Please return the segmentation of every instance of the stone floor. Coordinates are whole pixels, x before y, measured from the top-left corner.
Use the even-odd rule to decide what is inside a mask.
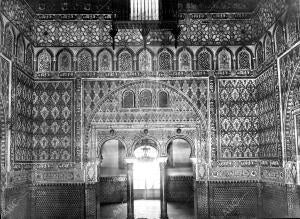
[[[160,200],[135,200],[134,204],[135,212],[135,219],[159,219],[160,213]],[[168,203],[168,213],[169,219],[194,219],[193,214],[193,208],[192,204],[182,203]],[[126,203],[122,204],[111,204],[101,205],[101,219],[126,219],[127,212]]]

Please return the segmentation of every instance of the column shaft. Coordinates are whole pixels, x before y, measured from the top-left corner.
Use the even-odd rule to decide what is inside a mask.
[[[167,184],[166,175],[166,162],[162,162],[161,164],[160,162],[160,192],[161,210],[161,219],[168,219],[167,210],[166,190],[166,182]]]
[[[133,163],[127,163],[127,219],[134,219],[134,201],[133,184]]]

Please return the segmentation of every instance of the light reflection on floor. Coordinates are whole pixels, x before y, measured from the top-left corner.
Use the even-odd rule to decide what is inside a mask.
[[[160,200],[135,200],[134,206],[135,208],[135,219],[160,219]],[[168,203],[168,213],[169,219],[194,219],[193,214],[194,212],[192,204],[186,203]],[[126,219],[127,211],[127,204],[125,203],[123,204],[113,204],[101,205],[101,219]]]

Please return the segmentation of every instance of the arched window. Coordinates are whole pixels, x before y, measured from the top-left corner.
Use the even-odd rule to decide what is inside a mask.
[[[78,56],[78,71],[92,71],[92,65],[93,67],[92,63],[93,59],[92,60],[92,55],[89,51],[85,50],[83,50],[83,52],[82,50]]]
[[[5,29],[4,38],[4,50],[7,56],[11,57],[13,54],[14,40],[14,36],[12,31],[9,27]]]
[[[285,46],[284,34],[283,27],[282,25],[278,25],[275,31],[276,47],[276,51],[280,53],[284,50]]]
[[[246,49],[241,50],[238,54],[238,69],[245,70],[250,69],[251,67],[251,57],[249,53]]]
[[[27,66],[31,69],[33,68],[33,51],[31,45],[28,45],[26,51],[26,59],[25,61]]]
[[[191,56],[189,52],[185,50],[181,52],[179,56],[179,70],[185,71],[185,70],[187,71],[192,69],[192,65]]]
[[[98,61],[99,65],[99,71],[112,71],[112,57],[110,53],[106,50],[102,51],[99,55],[99,59],[98,57],[99,63]]]
[[[24,53],[25,49],[24,40],[22,36],[20,36],[17,41],[17,57],[18,61],[23,62],[24,62],[24,56],[25,58],[24,54],[25,55]]]
[[[39,54],[38,59],[38,71],[41,72],[46,72],[51,71],[51,56],[47,50],[45,49]]]
[[[257,66],[261,65],[264,61],[263,52],[263,48],[261,43],[260,42],[257,46],[256,53]]]
[[[133,69],[132,62],[132,58],[131,54],[127,51],[124,51],[119,54],[119,65],[118,67],[119,71],[132,71]]]
[[[150,90],[144,90],[140,93],[140,97],[139,102],[140,107],[152,107],[152,94]]]
[[[160,91],[158,95],[158,104],[159,102],[158,106],[162,108],[167,107],[168,107],[168,93],[164,91]]]
[[[210,70],[212,69],[211,64],[211,62],[212,58],[210,52],[205,49],[199,53],[197,58],[197,62],[198,70]]]
[[[166,51],[164,51],[160,53],[159,58],[159,70],[172,70],[172,58],[170,53]]]
[[[139,70],[142,71],[151,71],[152,69],[152,57],[149,51],[148,50],[144,50],[140,52],[139,57]]]
[[[265,59],[267,59],[271,57],[273,53],[272,47],[272,43],[271,38],[269,35],[266,35],[265,42]]]
[[[231,70],[231,56],[229,52],[227,50],[223,49],[222,52],[221,50],[218,56],[218,60],[219,70],[223,71],[227,71]]]
[[[135,96],[133,91],[125,91],[123,94],[123,108],[134,108],[135,106]]]
[[[71,65],[72,61],[71,58],[71,54],[67,51],[63,51],[59,54],[58,61],[58,71],[70,71],[72,70]]]

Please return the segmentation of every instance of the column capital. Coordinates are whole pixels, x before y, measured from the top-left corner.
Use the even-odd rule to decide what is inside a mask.
[[[195,157],[191,157],[190,159],[194,165],[195,164],[197,163],[197,158]]]
[[[136,158],[126,158],[124,159],[127,164],[132,163],[134,163],[136,160]]]
[[[158,157],[159,164],[160,163],[166,163],[168,159],[168,157]]]

